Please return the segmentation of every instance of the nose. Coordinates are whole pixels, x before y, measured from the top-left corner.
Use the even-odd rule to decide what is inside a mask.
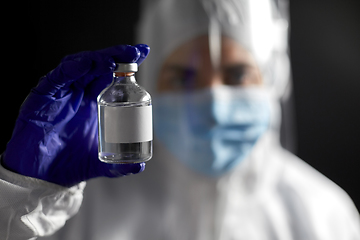
[[[209,88],[217,86],[225,84],[224,83],[224,81],[222,77],[219,73],[213,73],[215,74],[210,74],[202,81],[201,88]]]

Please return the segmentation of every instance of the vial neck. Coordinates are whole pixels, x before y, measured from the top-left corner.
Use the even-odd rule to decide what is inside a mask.
[[[134,73],[132,72],[114,72],[113,75],[114,79],[114,83],[124,84],[129,83],[136,83],[136,78],[135,80]]]
[[[114,72],[114,76],[118,77],[133,76],[134,74],[134,72]]]

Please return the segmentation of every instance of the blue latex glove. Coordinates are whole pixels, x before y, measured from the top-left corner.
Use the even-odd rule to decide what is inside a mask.
[[[146,45],[131,46],[127,45],[118,45],[104,50],[84,52],[68,56],[61,61],[60,65],[41,79],[36,87],[32,89],[22,106],[10,141],[2,158],[2,166],[14,172],[69,187],[88,179],[104,176],[109,178],[142,172],[145,168],[145,163],[133,164],[109,164],[101,162],[98,158],[97,95],[112,81],[112,72],[116,66],[114,62],[136,62],[140,65],[151,49]]]

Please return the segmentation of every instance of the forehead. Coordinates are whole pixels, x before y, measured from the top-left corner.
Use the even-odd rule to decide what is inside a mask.
[[[165,61],[165,64],[173,64],[186,66],[189,65],[204,65],[211,64],[210,56],[209,43],[209,39],[207,35],[205,35],[193,39],[185,43],[176,49],[169,55]],[[221,65],[231,65],[237,63],[245,63],[249,65],[255,65],[255,61],[249,52],[238,43],[230,38],[222,35],[221,44]]]

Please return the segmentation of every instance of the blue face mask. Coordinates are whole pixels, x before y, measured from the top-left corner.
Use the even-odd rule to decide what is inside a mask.
[[[220,86],[204,90],[180,93],[161,94],[153,100],[154,116],[154,121],[155,133],[158,138],[176,158],[195,171],[211,176],[219,176],[227,172],[233,168],[247,156],[259,138],[268,129],[270,112],[268,95],[265,89],[259,88],[245,88],[224,86]]]

